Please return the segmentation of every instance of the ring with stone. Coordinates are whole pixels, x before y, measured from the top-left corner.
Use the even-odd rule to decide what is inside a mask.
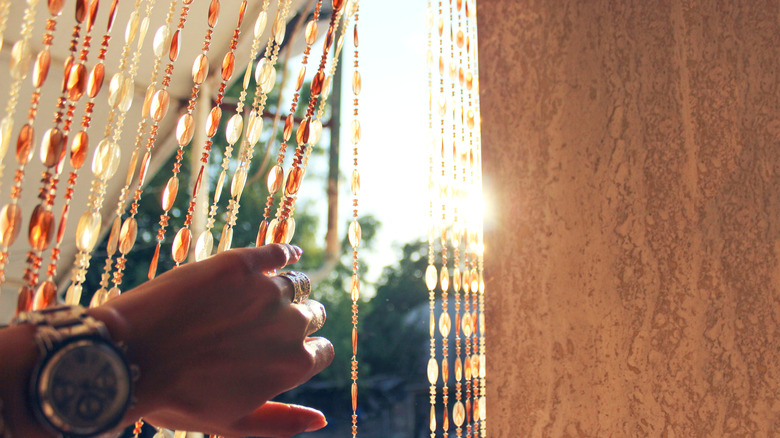
[[[291,281],[294,291],[293,303],[301,303],[307,300],[311,291],[311,283],[309,278],[304,273],[296,271],[287,271],[278,275],[286,278]]]

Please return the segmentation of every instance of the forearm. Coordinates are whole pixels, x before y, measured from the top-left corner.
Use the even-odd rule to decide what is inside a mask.
[[[29,406],[27,386],[34,366],[39,353],[33,339],[35,331],[34,327],[26,324],[2,329],[0,329],[0,398],[3,402],[3,410],[2,414],[6,424],[7,435],[15,437],[50,437],[36,420]]]

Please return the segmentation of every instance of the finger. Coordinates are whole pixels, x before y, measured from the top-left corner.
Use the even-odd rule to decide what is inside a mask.
[[[302,253],[302,249],[296,246],[285,244],[271,244],[256,248],[246,248],[232,250],[237,252],[240,251],[245,263],[249,265],[251,271],[256,272],[271,273],[287,265],[298,261]]]
[[[312,360],[312,365],[308,372],[303,375],[301,381],[297,384],[301,384],[307,381],[330,365],[334,358],[334,348],[330,341],[325,338],[319,337],[313,337],[311,338],[307,338],[304,342],[304,347],[311,356]]]
[[[309,336],[321,329],[325,322],[326,318],[326,311],[324,306],[320,302],[313,300],[307,300],[302,303],[292,305],[296,308],[307,318],[308,324],[306,329],[305,336]]]
[[[309,278],[301,272],[293,271],[286,271],[275,276],[283,280],[288,284],[281,285],[282,296],[290,298],[291,302],[298,304],[308,299],[311,292],[311,282]]]
[[[243,436],[287,437],[300,433],[318,430],[326,426],[327,422],[323,414],[319,411],[308,407],[272,402],[267,402],[252,413],[238,421],[235,426],[236,431]]]

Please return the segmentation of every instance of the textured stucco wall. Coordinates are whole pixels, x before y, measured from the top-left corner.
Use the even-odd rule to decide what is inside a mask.
[[[488,292],[489,427],[491,437],[779,436],[780,427],[780,1],[570,1],[480,0],[478,12],[485,180],[494,209],[488,212],[486,265]]]

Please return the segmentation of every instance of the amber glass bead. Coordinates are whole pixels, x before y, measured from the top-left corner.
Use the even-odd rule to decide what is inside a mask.
[[[291,135],[293,128],[294,122],[294,118],[293,114],[290,114],[286,117],[283,132],[283,139],[284,141],[288,141]]]
[[[168,55],[171,62],[175,62],[178,57],[180,49],[180,32],[178,29],[173,35],[171,39],[170,44]]]
[[[134,245],[137,235],[137,220],[133,217],[128,217],[122,225],[119,235],[119,251],[123,254],[129,253]]]
[[[441,269],[440,276],[440,283],[442,291],[448,291],[449,287],[449,272],[447,267],[444,265]]]
[[[247,167],[242,162],[237,168],[234,174],[231,184],[231,196],[235,199],[239,199],[241,196],[245,186],[247,177]]]
[[[32,288],[28,286],[24,286],[19,290],[17,299],[17,303],[16,314],[24,312],[28,312],[32,310],[34,292]]]
[[[144,186],[146,177],[148,172],[151,160],[151,151],[147,150],[143,157],[139,171],[138,180],[138,186]]]
[[[43,281],[37,289],[34,295],[32,307],[32,310],[41,310],[51,306],[56,303],[57,291],[56,285],[50,281]]]
[[[439,328],[440,334],[444,337],[448,337],[452,326],[451,322],[451,318],[449,313],[444,312],[440,315],[439,322]]]
[[[17,238],[21,229],[22,221],[22,212],[20,207],[16,204],[6,204],[0,211],[0,246],[7,247],[11,245]]]
[[[359,277],[356,273],[352,275],[350,290],[350,297],[352,301],[357,301],[360,297],[360,284]]]
[[[318,23],[314,20],[308,21],[305,31],[305,38],[306,44],[311,45],[316,41],[318,30]]]
[[[79,251],[88,252],[92,250],[96,244],[99,236],[102,219],[101,214],[97,211],[88,210],[83,213],[78,222],[76,232],[76,246]]]
[[[179,187],[179,179],[175,176],[169,177],[169,179],[163,191],[162,198],[162,207],[163,211],[167,211],[171,209],[173,205],[177,195]]]
[[[219,0],[212,0],[209,6],[208,13],[208,23],[209,27],[215,27],[217,23],[219,17],[220,9],[220,4]]]
[[[359,95],[362,89],[362,80],[359,71],[355,71],[353,75],[352,84],[352,86],[353,94],[358,95]]]
[[[37,88],[41,87],[47,78],[51,62],[51,55],[49,50],[44,49],[40,52],[36,58],[36,61],[33,68],[32,82],[34,87]]]
[[[84,162],[85,162],[89,146],[89,137],[86,131],[81,130],[76,134],[73,140],[70,151],[70,163],[73,169],[80,169]]]
[[[11,52],[10,65],[11,78],[15,80],[22,80],[28,73],[32,56],[28,41],[24,39],[21,39],[13,45]]]
[[[202,84],[208,75],[209,69],[209,61],[207,55],[203,54],[199,54],[195,59],[193,63],[192,70],[192,79],[195,84]]]
[[[16,156],[17,164],[24,165],[28,162],[32,155],[32,146],[34,139],[34,127],[29,123],[22,126],[17,139]]]
[[[230,144],[235,144],[240,137],[243,130],[243,118],[241,114],[235,114],[228,120],[225,131],[226,139]]]
[[[429,265],[426,270],[425,276],[425,280],[427,288],[431,291],[435,289],[438,282],[438,274],[436,269],[434,265]]]
[[[435,358],[430,358],[428,362],[427,371],[428,380],[431,385],[435,385],[438,379],[439,371],[438,363]]]
[[[63,155],[65,144],[65,138],[61,130],[57,128],[50,128],[45,132],[41,142],[40,155],[41,162],[47,167],[51,167],[55,166]]]
[[[318,143],[322,133],[322,125],[321,121],[317,119],[312,119],[309,124],[309,131],[308,144],[312,145],[316,145]]]
[[[174,239],[172,246],[172,255],[174,260],[178,263],[183,263],[186,259],[188,255],[191,242],[191,232],[189,228],[181,228],[177,233]]]
[[[305,172],[304,168],[298,167],[292,167],[288,173],[288,174],[285,186],[285,196],[292,196],[296,194],[300,188]]]
[[[159,122],[167,113],[169,107],[170,99],[169,94],[167,90],[160,90],[155,93],[151,103],[150,112],[150,117],[154,120]]]
[[[9,116],[5,116],[0,123],[0,162],[4,158],[7,152],[10,145],[14,124],[13,117]]]
[[[265,243],[283,243],[287,240],[287,236],[289,227],[288,221],[285,219],[278,220],[274,219],[269,226],[268,231],[268,236]]]
[[[87,72],[85,67],[82,63],[77,63],[72,65],[67,76],[67,83],[66,87],[68,94],[68,98],[73,101],[79,100],[83,95],[86,89],[87,79]]]
[[[355,145],[359,144],[361,139],[362,133],[360,122],[356,119],[351,122],[351,140],[354,146]]]
[[[206,127],[206,131],[207,137],[213,137],[216,133],[219,127],[222,115],[222,111],[219,106],[215,106],[210,112],[207,120]]]
[[[110,179],[115,173],[118,168],[120,160],[120,149],[118,145],[109,139],[103,139],[98,145],[94,153],[92,164],[92,171],[95,176],[101,179],[106,180]]]
[[[285,38],[286,28],[286,21],[282,15],[278,13],[272,25],[271,31],[275,41],[281,46]]]
[[[177,141],[180,146],[186,146],[192,140],[194,133],[194,117],[188,113],[184,113],[179,119],[177,123],[176,133],[176,137]]]
[[[256,68],[255,75],[256,82],[260,87],[262,92],[268,94],[272,89],[276,82],[276,71],[273,64],[266,58],[262,58],[258,63]]]
[[[258,229],[258,233],[257,233],[255,245],[259,247],[264,245],[269,225],[267,220],[262,220]]]
[[[310,92],[312,96],[318,96],[322,93],[323,85],[325,78],[325,73],[322,71],[318,71],[313,78],[311,82]]]
[[[358,196],[358,195],[360,191],[360,174],[358,170],[354,169],[352,173],[351,182],[351,188],[353,196]]]
[[[360,224],[357,220],[353,220],[350,224],[348,234],[349,241],[352,247],[355,248],[359,246],[361,242],[362,238],[362,230]]]
[[[217,250],[218,254],[219,253],[231,248],[232,244],[233,234],[233,228],[228,224],[224,224]]]
[[[232,78],[234,72],[235,64],[235,54],[232,52],[227,52],[223,58],[222,65],[221,76],[223,80],[228,81]]]
[[[37,251],[43,251],[47,249],[54,234],[54,217],[53,213],[42,205],[37,205],[33,211],[29,224],[28,235],[29,242],[32,248]]]
[[[196,261],[200,261],[204,260],[210,256],[212,252],[213,248],[213,237],[210,231],[206,230],[201,233],[196,242],[195,251],[195,257]]]
[[[309,124],[310,120],[309,118],[304,118],[299,125],[296,136],[296,140],[298,145],[302,145],[307,144],[309,140],[310,132]]]
[[[90,72],[88,79],[87,86],[87,93],[90,98],[95,98],[101,89],[104,81],[105,75],[105,65],[102,63],[96,63]]]

